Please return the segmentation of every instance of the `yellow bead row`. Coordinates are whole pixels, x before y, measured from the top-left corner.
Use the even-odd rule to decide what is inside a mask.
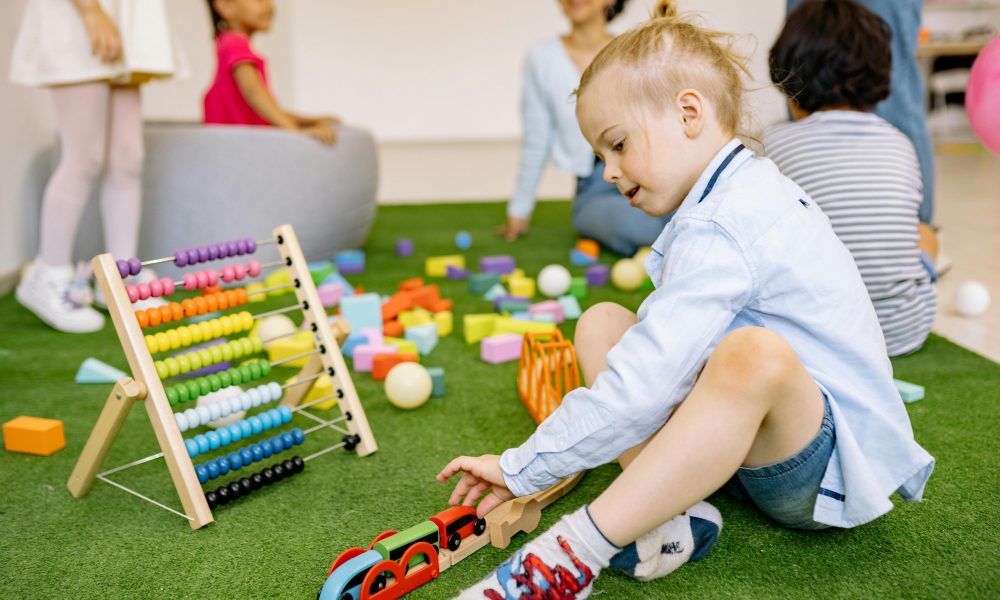
[[[263,344],[258,336],[240,338],[224,343],[161,360],[154,361],[154,365],[161,379],[165,379],[226,361],[238,360],[263,351]]]
[[[251,329],[254,322],[252,314],[247,311],[240,312],[151,334],[145,336],[145,341],[151,354],[175,350],[195,344]]]

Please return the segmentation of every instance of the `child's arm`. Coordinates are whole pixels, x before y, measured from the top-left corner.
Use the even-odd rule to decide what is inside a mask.
[[[332,145],[336,140],[336,134],[332,127],[325,125],[313,125],[301,126],[294,116],[281,108],[266,86],[256,66],[249,63],[241,63],[233,68],[233,76],[243,96],[247,102],[263,119],[280,128],[293,131],[300,131],[328,145]]]

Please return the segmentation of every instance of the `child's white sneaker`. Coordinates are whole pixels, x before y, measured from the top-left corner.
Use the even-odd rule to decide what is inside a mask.
[[[98,331],[104,327],[104,316],[88,306],[76,304],[70,297],[74,278],[74,269],[70,266],[53,267],[37,260],[26,268],[16,289],[15,296],[18,302],[30,310],[46,323],[57,330],[70,333],[88,333]]]

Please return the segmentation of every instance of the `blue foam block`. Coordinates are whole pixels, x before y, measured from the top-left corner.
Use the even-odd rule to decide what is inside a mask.
[[[123,377],[127,377],[126,373],[95,358],[86,358],[80,366],[76,374],[75,379],[76,383],[113,383]]]

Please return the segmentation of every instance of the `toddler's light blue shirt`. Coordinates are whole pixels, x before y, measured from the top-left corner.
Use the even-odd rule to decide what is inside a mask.
[[[851,255],[835,235],[826,216],[795,183],[783,176],[769,159],[757,157],[735,139],[718,152],[654,244],[645,266],[656,288],[638,309],[638,321],[607,354],[608,370],[600,374],[592,386],[571,391],[560,406],[522,446],[504,451],[500,463],[508,486],[517,496],[539,491],[576,472],[607,463],[655,433],[692,388],[698,374],[719,341],[733,329],[749,326],[764,327],[782,335],[828,397],[836,428],[836,446],[817,497],[814,519],[833,526],[850,527],[870,521],[893,508],[889,497],[898,490],[905,499],[919,499],[935,462],[914,440],[908,416],[893,383],[891,366],[875,312]]]

